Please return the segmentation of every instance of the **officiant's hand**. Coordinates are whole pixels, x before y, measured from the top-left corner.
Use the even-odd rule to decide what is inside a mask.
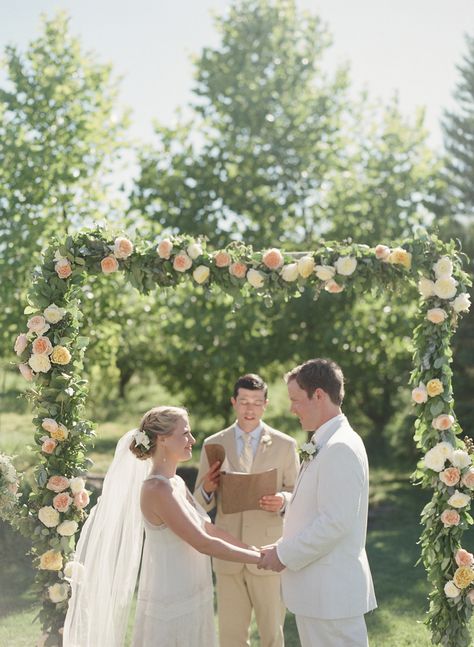
[[[279,512],[283,508],[285,501],[284,497],[281,493],[277,493],[274,495],[266,495],[261,497],[259,501],[260,509],[271,512]]]
[[[210,468],[203,478],[202,486],[206,493],[210,494],[216,491],[219,485],[221,461],[216,461]]]
[[[276,572],[280,572],[284,570],[285,566],[280,560],[277,553],[276,544],[271,546],[265,546],[260,549],[261,556],[259,561],[257,565],[258,569],[271,570]]]

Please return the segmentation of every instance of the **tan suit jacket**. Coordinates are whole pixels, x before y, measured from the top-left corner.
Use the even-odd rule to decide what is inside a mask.
[[[204,499],[201,489],[201,483],[209,467],[206,453],[203,448],[201,454],[199,472],[196,480],[195,497],[206,510],[210,512],[217,504],[216,525],[244,542],[258,547],[273,543],[281,537],[283,521],[280,513],[260,510],[252,510],[229,514],[223,514],[218,489],[209,503]],[[254,458],[251,472],[260,472],[277,467],[277,492],[288,493],[287,502],[291,496],[299,468],[299,462],[294,439],[262,423],[263,429]],[[241,471],[237,452],[234,425],[205,439],[204,445],[215,443],[220,444],[225,448],[226,458],[221,470],[237,472]],[[229,574],[236,574],[245,567],[255,574],[263,576],[278,575],[272,571],[258,570],[256,566],[214,559],[213,564],[216,573]],[[270,436],[270,442],[262,442],[262,436]]]

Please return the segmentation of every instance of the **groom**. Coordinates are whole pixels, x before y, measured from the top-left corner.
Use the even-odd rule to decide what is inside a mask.
[[[368,643],[364,614],[377,607],[365,548],[368,502],[368,463],[363,441],[353,430],[340,408],[344,395],[344,379],[341,369],[335,362],[325,359],[312,359],[295,368],[285,376],[291,405],[291,412],[299,417],[302,428],[307,431],[314,431],[311,441],[316,450],[304,462],[285,516],[283,536],[276,544],[264,547],[259,568],[282,571],[282,591],[285,604],[295,615],[302,647],[367,647]]]

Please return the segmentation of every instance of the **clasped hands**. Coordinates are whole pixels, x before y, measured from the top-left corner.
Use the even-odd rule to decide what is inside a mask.
[[[281,572],[286,567],[280,560],[278,556],[276,548],[276,544],[260,547],[260,559],[257,565],[257,569],[270,570],[277,572]]]

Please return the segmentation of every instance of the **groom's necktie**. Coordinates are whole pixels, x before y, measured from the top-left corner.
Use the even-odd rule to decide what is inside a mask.
[[[253,461],[252,438],[249,432],[243,435],[243,449],[240,455],[240,467],[243,472],[250,472],[252,465]]]

